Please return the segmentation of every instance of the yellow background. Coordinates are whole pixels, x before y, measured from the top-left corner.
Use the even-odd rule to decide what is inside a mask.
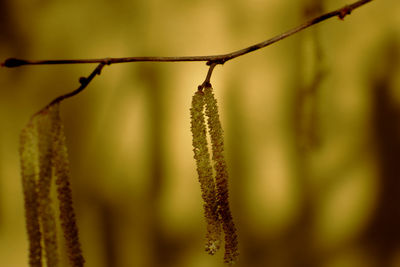
[[[400,2],[396,0],[372,1],[341,21],[333,18],[271,46],[217,66],[211,79],[218,101],[225,134],[225,146],[230,176],[230,195],[232,211],[238,230],[240,251],[239,266],[300,266],[349,267],[400,266],[400,77]],[[70,156],[74,202],[87,267],[223,266],[223,250],[211,257],[204,252],[205,227],[200,193],[191,146],[189,110],[192,95],[207,73],[205,63],[134,63],[106,66],[83,93],[61,104]],[[342,7],[347,1],[322,1],[323,9],[315,13],[318,1],[240,0],[220,1],[103,0],[67,1],[12,0],[0,2],[0,61],[12,57],[31,59],[60,59],[138,56],[183,56],[227,53],[264,40],[300,24],[312,15]],[[95,65],[56,65],[52,66],[26,66],[12,69],[0,68],[0,266],[28,266],[27,242],[23,211],[23,199],[19,169],[18,143],[19,133],[31,115],[54,98],[79,86],[78,78],[89,74]],[[322,79],[312,94],[301,93],[314,82],[316,73],[322,73]],[[63,253],[63,266],[69,265]]]

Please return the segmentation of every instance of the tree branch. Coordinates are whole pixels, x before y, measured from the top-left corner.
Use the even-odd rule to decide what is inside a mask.
[[[81,85],[76,89],[70,92],[63,95],[57,97],[53,100],[50,103],[40,110],[33,115],[32,118],[41,113],[42,112],[46,111],[49,107],[55,104],[59,103],[65,99],[69,98],[76,95],[85,89],[88,85],[94,78],[96,75],[100,75],[102,69],[106,65],[102,62],[97,65],[97,66],[88,77],[80,77],[79,81]]]
[[[217,64],[218,63],[214,63],[210,64],[208,72],[204,82],[200,85],[198,86],[198,90],[202,91],[201,90],[206,87],[210,87],[211,85],[210,81],[212,73],[214,69]]]
[[[29,60],[10,58],[4,61],[1,65],[5,67],[17,67],[25,65],[37,65],[60,64],[72,64],[95,63],[100,63],[104,66],[118,63],[139,62],[179,62],[202,61],[206,61],[208,65],[217,64],[223,64],[228,61],[235,58],[263,48],[286,38],[311,26],[333,17],[337,17],[343,20],[345,16],[349,15],[353,10],[373,0],[360,0],[348,5],[347,5],[334,11],[321,15],[294,28],[267,40],[230,53],[217,55],[199,56],[167,57],[134,57],[112,58],[93,59],[59,60]]]
[[[32,116],[33,117],[42,112],[46,112],[47,108],[79,93],[84,90],[96,75],[100,74],[104,66],[118,63],[139,62],[178,62],[205,61],[210,66],[205,81],[197,88],[201,90],[210,83],[210,79],[213,71],[216,65],[224,63],[235,58],[263,48],[286,38],[311,26],[333,17],[337,17],[343,20],[344,17],[350,14],[355,9],[374,0],[360,0],[334,11],[321,15],[292,29],[267,40],[239,50],[230,53],[218,55],[200,56],[166,57],[132,57],[114,58],[92,59],[60,60],[29,60],[10,58],[4,61],[0,66],[7,67],[17,67],[25,65],[37,65],[60,64],[73,64],[94,63],[98,63],[98,65],[92,73],[87,77],[81,77],[79,80],[81,84],[79,88],[69,93],[60,96],[56,98],[47,105]]]

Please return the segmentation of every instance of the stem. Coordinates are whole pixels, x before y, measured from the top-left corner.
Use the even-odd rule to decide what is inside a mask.
[[[204,82],[200,85],[198,86],[198,90],[202,91],[201,90],[206,87],[210,87],[211,85],[210,81],[212,73],[214,69],[217,64],[218,63],[211,63],[209,67],[209,69],[206,77]]]
[[[85,89],[88,85],[94,78],[96,75],[100,75],[102,70],[105,65],[104,63],[100,63],[92,72],[88,77],[82,77],[78,80],[81,84],[78,88],[70,92],[63,95],[57,97],[53,100],[50,103],[40,110],[33,115],[32,118],[44,111],[51,106],[55,104],[59,103],[65,99],[69,98],[76,95]]]
[[[217,55],[198,56],[166,57],[131,57],[113,58],[91,59],[61,60],[63,59],[53,60],[29,60],[10,58],[4,61],[1,65],[5,67],[16,67],[24,65],[37,65],[60,64],[72,64],[95,63],[101,63],[104,65],[109,65],[118,63],[139,62],[181,62],[202,61],[206,61],[210,66],[212,63],[221,64],[235,58],[263,48],[286,38],[311,26],[333,17],[338,17],[343,20],[343,18],[351,13],[355,9],[374,0],[360,0],[348,5],[347,5],[334,11],[326,13],[317,17],[294,28],[276,36],[259,43],[250,46],[230,53]]]

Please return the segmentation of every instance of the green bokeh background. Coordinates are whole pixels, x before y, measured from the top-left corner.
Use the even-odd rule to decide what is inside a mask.
[[[226,152],[230,175],[230,194],[232,211],[238,230],[241,256],[237,266],[272,266],[375,267],[400,266],[400,83],[400,2],[396,0],[373,1],[341,21],[334,18],[271,46],[216,67],[211,81],[218,99],[225,134]],[[61,107],[70,155],[74,198],[83,249],[88,267],[223,266],[223,251],[212,257],[204,252],[205,227],[199,186],[192,153],[189,114],[190,98],[207,73],[205,63],[131,63],[106,66],[84,92],[64,102]],[[133,0],[95,1],[4,0],[0,2],[0,61],[10,57],[37,59],[207,55],[230,52],[266,39],[297,25],[316,14],[344,6],[348,1],[274,0],[187,1]],[[31,115],[54,98],[77,87],[79,77],[89,75],[94,65],[59,65],[55,66],[28,66],[12,69],[0,68],[0,266],[27,266],[27,242],[23,212],[23,199],[19,169],[18,144],[19,133]],[[63,255],[63,267],[69,264]]]

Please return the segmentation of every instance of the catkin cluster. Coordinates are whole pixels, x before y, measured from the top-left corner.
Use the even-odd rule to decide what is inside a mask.
[[[227,166],[224,157],[224,151],[223,132],[219,117],[217,103],[212,90],[211,86],[205,86],[202,90],[198,90],[194,95],[192,99],[191,114],[191,128],[193,139],[193,148],[202,195],[204,203],[204,211],[207,225],[206,244],[206,251],[213,255],[218,250],[220,242],[221,230],[221,224],[225,237],[225,250],[224,261],[229,264],[233,264],[236,260],[238,256],[238,244],[236,230],[229,207],[228,194],[228,177]],[[207,130],[204,113],[204,109],[207,117],[208,132],[211,140],[212,156],[214,171],[211,164],[210,155],[208,148],[207,137]]]
[[[56,183],[60,208],[60,220],[67,246],[69,257],[73,267],[80,267],[84,265],[84,260],[82,256],[75,218],[75,214],[72,205],[72,197],[69,182],[69,165],[63,129],[59,113],[59,104],[57,103],[43,109],[33,117],[22,131],[20,137],[20,148],[21,172],[25,206],[26,225],[28,234],[29,244],[29,264],[33,267],[40,267],[44,265],[43,257],[46,262],[46,266],[59,266],[58,244],[56,235],[57,231],[55,213],[51,196],[51,187],[53,183],[53,176],[56,176]]]

